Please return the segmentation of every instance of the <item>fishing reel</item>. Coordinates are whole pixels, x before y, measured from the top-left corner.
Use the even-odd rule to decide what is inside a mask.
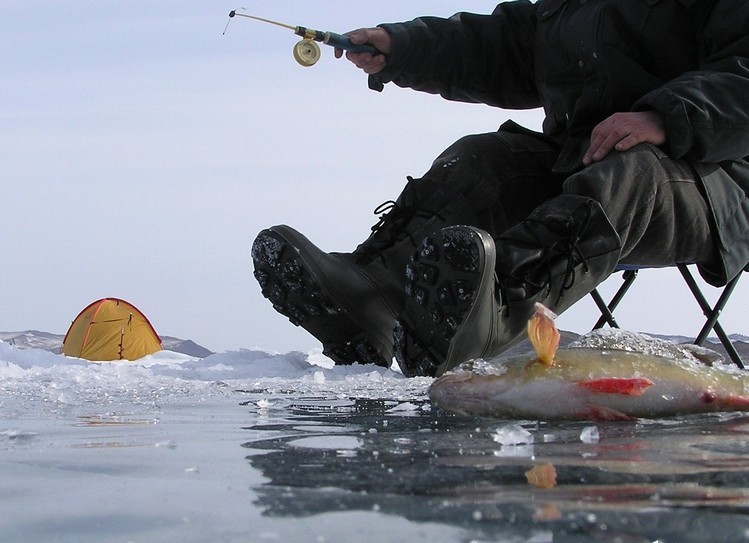
[[[293,49],[293,56],[297,63],[304,67],[310,67],[317,63],[321,56],[321,50],[318,44],[313,39],[305,38],[296,43]]]
[[[322,43],[338,49],[354,52],[367,52],[373,55],[383,54],[370,44],[353,44],[348,36],[329,32],[310,29],[300,26],[294,26],[263,18],[241,13],[234,10],[229,13],[229,22],[236,16],[252,19],[289,29],[302,38],[293,48],[293,56],[297,63],[304,67],[310,67],[317,63],[321,57],[321,50],[318,43]]]

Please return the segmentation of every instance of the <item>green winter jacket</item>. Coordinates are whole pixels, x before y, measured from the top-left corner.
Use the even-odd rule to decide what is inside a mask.
[[[537,1],[519,0],[499,4],[491,15],[460,13],[450,18],[424,17],[406,23],[382,24],[392,37],[392,49],[385,70],[369,79],[373,88],[389,83],[437,94],[451,100],[481,103],[508,109],[544,108],[543,133],[557,141],[561,150],[554,172],[568,174],[583,167],[581,161],[594,126],[614,112],[656,110],[664,115],[667,139],[664,149],[672,158],[690,161],[702,181],[715,218],[721,256],[720,262],[700,268],[703,276],[714,285],[724,284],[747,266],[749,258],[749,165],[743,158],[749,156],[749,2],[745,0],[541,0]]]

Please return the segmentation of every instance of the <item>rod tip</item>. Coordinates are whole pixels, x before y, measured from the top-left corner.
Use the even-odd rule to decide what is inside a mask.
[[[236,15],[236,10],[232,10],[231,12],[230,10],[229,17],[232,18]]]

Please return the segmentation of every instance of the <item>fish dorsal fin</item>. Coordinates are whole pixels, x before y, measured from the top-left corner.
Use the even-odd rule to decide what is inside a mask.
[[[535,313],[528,323],[527,330],[530,341],[533,346],[539,361],[547,365],[552,365],[560,340],[560,334],[555,324],[554,320],[557,316],[552,311],[540,303],[535,303]]]

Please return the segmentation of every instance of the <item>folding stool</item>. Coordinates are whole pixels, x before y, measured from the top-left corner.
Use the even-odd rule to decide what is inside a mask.
[[[739,367],[743,369],[745,366],[738,352],[718,320],[721,313],[739,281],[741,274],[739,274],[724,286],[720,295],[714,306],[711,306],[702,293],[687,264],[676,264],[678,269],[706,318],[706,321],[701,330],[694,340],[694,344],[702,346],[706,340],[710,332],[714,331],[733,362]],[[596,288],[590,294],[602,315],[595,324],[594,329],[598,329],[607,324],[612,327],[620,328],[613,313],[633,283],[642,268],[623,265],[616,270],[623,272],[622,278],[623,282],[610,301],[606,303]]]

